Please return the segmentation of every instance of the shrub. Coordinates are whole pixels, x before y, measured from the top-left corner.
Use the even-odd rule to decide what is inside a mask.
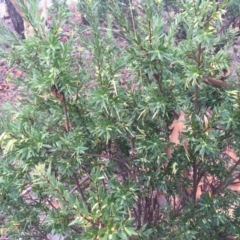
[[[95,0],[87,1],[82,0],[79,8],[84,9],[89,25],[74,28],[69,32],[63,32],[69,15],[65,7],[58,6],[58,14],[52,20],[52,29],[37,30],[35,36],[21,41],[5,30],[2,40],[11,41],[10,50],[0,52],[3,58],[24,72],[24,77],[12,79],[21,91],[21,99],[15,106],[8,104],[3,109],[1,142],[2,156],[0,170],[0,206],[2,230],[11,238],[36,239],[47,239],[48,234],[60,234],[68,239],[220,239],[230,235],[239,238],[239,192],[232,192],[234,184],[239,177],[239,129],[239,86],[231,78],[225,79],[231,62],[227,50],[232,41],[216,52],[216,46],[225,36],[234,36],[231,31],[219,36],[217,31],[226,7],[226,2],[184,0],[179,5],[179,14],[164,16],[163,1],[146,0],[140,5],[131,6],[123,10],[116,0],[105,1],[107,23],[99,20],[99,2]],[[180,23],[186,33],[183,39],[176,36]],[[24,10],[27,15],[32,8]]]

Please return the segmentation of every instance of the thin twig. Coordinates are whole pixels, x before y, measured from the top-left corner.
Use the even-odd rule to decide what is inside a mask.
[[[64,93],[62,93],[63,97],[63,104],[64,112],[66,119],[66,131],[69,132],[70,132],[70,128],[71,130],[70,125],[70,124],[68,112],[66,104],[66,99]]]

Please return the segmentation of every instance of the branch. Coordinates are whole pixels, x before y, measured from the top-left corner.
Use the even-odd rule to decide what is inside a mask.
[[[82,180],[78,182],[78,184],[79,186],[83,184],[85,182],[91,178],[89,176],[85,176]],[[70,193],[74,193],[78,188],[78,186],[75,186],[74,188],[70,190]]]
[[[163,92],[161,84],[160,74],[158,73],[159,74],[155,73],[153,75],[155,79],[157,82],[160,93],[163,94]]]
[[[195,204],[196,200],[197,185],[197,171],[196,160],[194,157],[193,164],[193,192],[192,192],[194,204]]]
[[[151,22],[148,20],[149,36],[149,41],[151,46],[152,44],[152,35],[151,26]]]
[[[86,181],[87,180],[84,181],[80,184],[77,177],[76,173],[74,171],[73,176],[76,183],[76,188],[77,186],[78,191],[80,194],[82,198],[86,205],[88,205],[86,203],[86,199],[84,195],[80,185]],[[85,179],[88,179],[88,175],[87,178]]]
[[[197,112],[198,106],[199,90],[198,82],[197,81],[195,88],[195,97],[194,106],[195,112]],[[198,47],[198,51],[197,62],[198,70],[199,70],[201,65],[202,59],[202,53],[201,42]]]
[[[235,180],[232,180],[232,182],[228,182],[229,178],[230,178],[234,171],[238,166],[239,164],[240,166],[240,158],[234,165],[227,175],[226,177],[219,185],[215,190],[214,193],[216,194],[220,193],[223,189],[224,187],[228,187],[226,186],[230,184]]]
[[[126,168],[129,168],[126,163],[126,161],[124,161],[124,160],[113,157],[107,155],[97,154],[83,154],[86,156],[92,157],[107,158],[107,159],[115,161],[123,164],[124,165],[128,167]]]

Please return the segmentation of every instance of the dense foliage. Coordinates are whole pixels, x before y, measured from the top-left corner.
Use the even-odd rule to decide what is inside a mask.
[[[185,239],[223,239],[228,236],[240,238],[240,204],[239,191],[234,193],[232,185],[240,176],[239,159],[227,153],[230,148],[238,156],[240,147],[240,114],[239,87],[236,80],[225,76],[230,66],[229,48],[234,38],[234,30],[219,32],[228,1],[196,0],[175,1],[166,9],[167,1],[147,0],[139,4],[130,4],[123,8],[117,0],[104,1],[105,16],[98,15],[103,1],[91,0],[81,0],[79,7],[84,13],[88,25],[75,26],[67,22],[70,14],[65,5],[56,5],[50,30],[39,20],[30,19],[35,30],[35,36],[23,41],[6,29],[0,40],[9,46],[9,50],[2,49],[1,56],[24,73],[22,77],[13,80],[21,92],[21,99],[14,105],[7,104],[2,108],[1,133],[0,139],[2,152],[0,168],[0,230],[12,239],[47,239],[48,234],[60,234],[67,239]],[[36,8],[37,0],[28,8],[22,9],[27,15]],[[71,31],[63,32],[67,24]],[[227,43],[218,47],[227,38]]]

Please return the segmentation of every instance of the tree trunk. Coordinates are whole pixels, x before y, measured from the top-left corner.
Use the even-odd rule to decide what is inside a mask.
[[[9,15],[11,19],[15,30],[23,39],[25,38],[24,33],[24,24],[23,20],[21,16],[17,11],[16,9],[10,0],[5,0],[6,5],[8,12]]]

